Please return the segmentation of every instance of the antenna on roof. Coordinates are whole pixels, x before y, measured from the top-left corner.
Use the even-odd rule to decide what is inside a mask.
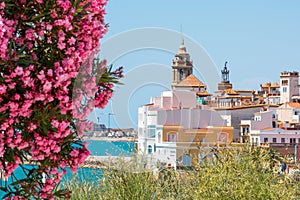
[[[182,42],[183,46],[184,45],[184,41],[183,32],[182,23],[180,26],[180,31]]]

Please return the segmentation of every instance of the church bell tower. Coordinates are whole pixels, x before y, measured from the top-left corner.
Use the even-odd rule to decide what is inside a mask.
[[[178,52],[175,56],[175,57],[172,61],[172,88],[173,90],[175,85],[176,85],[187,77],[191,74],[193,73],[193,65],[191,59],[190,61],[190,56],[186,49],[185,45],[184,44],[184,39],[182,39],[182,42],[179,48]]]

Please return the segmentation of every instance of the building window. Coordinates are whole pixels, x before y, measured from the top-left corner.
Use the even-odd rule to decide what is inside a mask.
[[[161,132],[158,132],[158,143],[161,143]]]
[[[148,145],[148,154],[151,154],[152,152],[152,146],[150,145]]]
[[[282,80],[282,86],[287,86],[288,84],[288,80]]]
[[[296,138],[290,138],[290,142],[291,144],[295,144],[296,142]]]
[[[226,143],[228,138],[228,137],[227,133],[219,133],[218,136],[218,142],[221,142]]]
[[[154,152],[156,152],[156,144],[154,144]]]
[[[261,121],[261,116],[255,116],[254,120],[257,121]]]
[[[150,138],[155,138],[155,129],[148,129],[149,137]]]
[[[285,143],[285,138],[281,138],[281,143]]]
[[[143,129],[141,128],[139,128],[138,131],[139,136],[142,137],[143,135]]]
[[[287,87],[283,87],[283,93],[286,93],[287,91]]]
[[[298,143],[300,143],[300,138],[298,138]]]
[[[275,143],[277,142],[277,138],[272,138],[272,142]]]
[[[264,143],[268,143],[268,138],[264,138]]]
[[[177,134],[175,133],[168,133],[168,142],[177,142]]]
[[[180,69],[179,72],[180,77],[180,81],[183,80],[183,76],[184,72],[183,69]]]

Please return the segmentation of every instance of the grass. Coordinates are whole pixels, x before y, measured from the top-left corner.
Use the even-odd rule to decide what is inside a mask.
[[[181,199],[265,199],[298,199],[299,182],[297,182],[288,176],[275,174],[276,166],[276,160],[273,152],[257,148],[247,148],[237,150],[231,150],[227,149],[220,151],[216,150],[214,159],[203,163],[192,170],[178,171],[171,169],[164,169],[157,172],[149,171],[133,170],[133,163],[130,163],[130,170],[125,170],[128,166],[124,163],[121,164],[119,169],[110,169],[103,172],[103,177],[96,183],[81,181],[75,178],[67,181],[63,187],[72,191],[71,199],[81,200],[85,199],[94,200],[129,200],[136,199],[140,200],[157,199]]]

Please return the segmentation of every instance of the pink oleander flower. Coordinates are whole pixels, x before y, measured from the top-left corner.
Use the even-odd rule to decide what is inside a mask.
[[[34,39],[34,30],[32,29],[28,29],[30,30],[26,30],[26,39]]]
[[[7,87],[4,85],[0,85],[0,94],[5,94],[6,92]]]
[[[23,68],[18,66],[19,67],[16,67],[15,71],[16,75],[21,76],[23,73]]]

